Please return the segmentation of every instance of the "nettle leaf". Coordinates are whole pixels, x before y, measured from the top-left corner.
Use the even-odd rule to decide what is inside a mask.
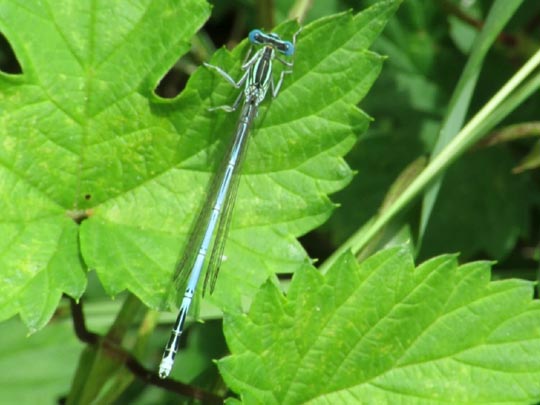
[[[131,223],[109,222],[111,227],[138,229],[138,220],[158,216],[162,211],[153,212],[152,205],[137,196],[143,191],[152,194],[151,185],[172,169],[179,136],[170,120],[153,112],[152,89],[179,56],[190,48],[190,39],[209,15],[208,5],[198,0],[151,0],[132,2],[63,1],[60,7],[55,1],[2,0],[0,4],[0,30],[10,43],[22,68],[21,75],[0,74],[0,320],[19,313],[31,330],[42,327],[51,316],[63,292],[78,298],[86,287],[85,263],[95,264],[108,291],[115,292],[134,283],[120,274],[115,262],[106,258],[115,254],[114,248],[126,249],[124,256],[133,250],[116,235],[103,235],[104,230],[79,228],[75,221],[90,215],[89,223],[102,222],[105,217],[131,216]],[[94,239],[108,239],[111,246],[92,251],[85,247],[89,232]],[[170,201],[170,210],[177,209]]]
[[[235,126],[238,115],[207,111],[211,107],[232,102],[239,92],[214,73],[202,67],[193,74],[181,95],[173,100],[159,99],[152,90],[178,57],[189,49],[188,41],[208,16],[208,4],[194,0],[167,0],[97,6],[91,1],[67,0],[60,10],[43,1],[35,6],[6,0],[0,3],[0,27],[15,51],[24,72],[20,77],[2,76],[0,167],[1,234],[9,236],[2,240],[0,287],[0,319],[20,312],[29,325],[42,326],[54,309],[62,291],[78,298],[84,289],[84,267],[96,270],[106,291],[113,296],[127,288],[152,308],[162,307],[177,262],[212,175],[224,153]],[[243,296],[252,297],[263,282],[276,272],[294,272],[309,260],[295,237],[316,227],[329,216],[334,206],[326,195],[346,186],[353,173],[342,158],[368,124],[369,118],[354,105],[364,97],[381,69],[382,57],[365,49],[372,43],[401,1],[386,0],[355,16],[348,13],[324,19],[305,27],[298,40],[293,74],[287,77],[278,97],[261,107],[244,167],[224,263],[212,300],[223,308],[239,306]],[[248,47],[245,41],[232,52],[221,50],[211,60],[237,79]],[[286,39],[297,29],[292,23],[277,30]],[[79,227],[73,219],[83,219]]]
[[[517,280],[490,282],[490,263],[478,262],[458,266],[455,255],[446,255],[432,259],[415,268],[407,247],[399,247],[380,252],[360,264],[351,254],[344,254],[325,276],[308,267],[296,273],[286,298],[272,283],[267,283],[255,299],[249,314],[232,313],[225,316],[225,333],[232,355],[219,361],[218,365],[226,383],[248,403],[389,403],[532,403],[540,400],[540,306],[538,300],[532,300],[533,283]]]

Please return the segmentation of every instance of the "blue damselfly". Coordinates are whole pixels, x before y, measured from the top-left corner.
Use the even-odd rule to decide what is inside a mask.
[[[273,97],[277,96],[285,75],[291,73],[292,63],[281,59],[276,53],[289,57],[294,54],[295,33],[292,42],[282,40],[276,33],[266,34],[259,30],[252,30],[248,36],[252,46],[263,46],[250,58],[251,47],[241,68],[246,71],[238,82],[219,67],[207,64],[205,66],[217,72],[232,85],[243,90],[231,106],[220,106],[212,109],[221,109],[229,112],[234,111],[239,107],[243,96],[243,104],[232,143],[219,169],[215,175],[203,206],[195,223],[194,228],[175,273],[175,280],[180,284],[187,282],[177,318],[165,349],[159,369],[160,378],[165,378],[170,374],[179,345],[186,318],[194,296],[201,274],[205,273],[203,294],[209,284],[210,291],[213,291],[221,262],[239,181],[239,172],[247,147],[249,130],[261,104],[270,88]],[[274,58],[286,66],[275,85],[272,73],[272,63]],[[209,259],[207,254],[211,251]]]

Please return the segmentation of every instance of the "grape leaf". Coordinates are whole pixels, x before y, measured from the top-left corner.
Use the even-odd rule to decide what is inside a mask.
[[[249,314],[231,313],[225,316],[224,330],[232,355],[219,361],[218,366],[227,384],[247,403],[461,403],[533,403],[540,399],[540,308],[539,300],[532,300],[533,283],[517,280],[490,282],[490,263],[476,262],[458,266],[455,255],[445,255],[430,260],[415,268],[407,247],[397,247],[380,252],[358,265],[352,254],[344,254],[325,276],[309,267],[295,274],[286,298],[272,283],[267,283],[255,299]]]

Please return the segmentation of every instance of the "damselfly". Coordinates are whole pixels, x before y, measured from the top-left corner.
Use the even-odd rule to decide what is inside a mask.
[[[237,109],[243,97],[244,101],[232,143],[213,181],[175,274],[175,280],[180,283],[187,282],[179,312],[161,361],[159,369],[160,378],[165,378],[170,374],[179,345],[185,321],[201,275],[205,271],[203,294],[208,284],[212,293],[214,288],[222,258],[223,252],[239,182],[239,172],[247,146],[249,129],[258,112],[258,108],[270,88],[273,97],[277,96],[285,75],[291,73],[292,63],[281,59],[275,52],[289,57],[294,54],[295,33],[292,42],[282,40],[276,33],[265,34],[259,30],[252,30],[248,36],[252,45],[262,46],[250,59],[251,47],[241,68],[246,71],[238,82],[219,67],[207,64],[205,66],[217,72],[236,88],[245,87],[231,106],[220,106],[213,109],[222,109],[229,112]],[[272,63],[275,58],[287,68],[282,70],[277,83],[273,84]],[[209,260],[206,254],[211,250]]]

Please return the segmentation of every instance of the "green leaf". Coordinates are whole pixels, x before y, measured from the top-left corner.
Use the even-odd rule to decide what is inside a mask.
[[[32,330],[42,327],[51,316],[62,294],[80,297],[86,286],[85,263],[95,262],[94,257],[81,257],[78,220],[95,214],[97,221],[106,212],[128,208],[122,201],[131,201],[151,176],[158,176],[175,149],[163,150],[168,140],[178,138],[170,123],[153,113],[149,99],[152,89],[181,53],[189,49],[189,40],[208,15],[208,7],[204,2],[193,0],[166,0],[107,4],[75,0],[62,2],[61,8],[53,1],[5,1],[0,1],[0,29],[11,45],[22,68],[22,75],[0,74],[0,236],[0,320],[18,313]],[[132,225],[149,207],[140,205],[130,213]],[[102,258],[115,252],[108,249],[95,253]],[[115,273],[115,269],[109,267],[106,272]]]
[[[407,247],[381,251],[359,265],[350,253],[344,254],[324,276],[309,266],[295,274],[286,299],[271,283],[267,283],[255,299],[249,314],[230,314],[225,316],[225,333],[232,355],[218,362],[224,381],[248,403],[437,403],[532,403],[540,400],[540,306],[537,300],[532,301],[533,283],[516,280],[490,282],[490,264],[483,261],[458,266],[456,256],[446,255],[432,259],[415,268]]]

